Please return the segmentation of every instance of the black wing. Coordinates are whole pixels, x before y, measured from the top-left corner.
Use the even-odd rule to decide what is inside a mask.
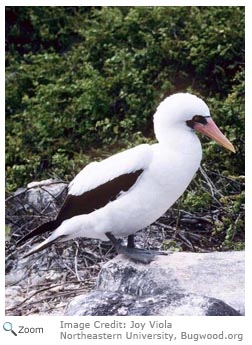
[[[104,207],[108,203],[116,199],[121,192],[125,192],[129,190],[136,182],[139,176],[143,173],[144,169],[140,169],[133,172],[124,174],[117,177],[89,191],[87,191],[80,195],[74,195],[68,194],[65,200],[63,205],[60,210],[56,219],[45,223],[34,229],[29,233],[22,238],[17,242],[18,245],[31,238],[37,235],[40,235],[46,232],[55,230],[64,220],[69,219],[75,216],[83,214],[88,214],[98,209]]]
[[[74,195],[68,194],[68,195],[56,219],[57,221],[62,222],[65,220],[81,214],[88,214],[98,209],[104,207],[108,203],[116,199],[121,192],[125,192],[129,190],[135,183],[138,178],[142,173],[143,169],[133,172],[121,175],[89,191],[87,191],[80,195]]]

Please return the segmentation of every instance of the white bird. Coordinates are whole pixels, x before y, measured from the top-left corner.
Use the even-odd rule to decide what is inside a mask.
[[[195,131],[201,132],[235,153],[234,147],[222,133],[211,118],[209,108],[203,100],[189,93],[179,93],[168,97],[159,105],[154,116],[154,130],[158,143],[151,145],[143,144],[114,155],[102,161],[91,163],[81,170],[69,185],[66,199],[56,219],[43,224],[26,235],[18,242],[21,243],[30,238],[52,230],[51,235],[44,241],[26,254],[28,256],[47,247],[53,243],[65,241],[78,237],[84,237],[111,241],[118,252],[143,263],[149,263],[157,253],[134,247],[134,234],[155,221],[165,213],[183,193],[191,181],[200,164],[202,156],[201,145]],[[120,245],[116,238],[128,236],[128,247]]]

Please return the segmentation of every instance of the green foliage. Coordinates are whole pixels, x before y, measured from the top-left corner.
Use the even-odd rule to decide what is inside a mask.
[[[177,91],[191,91],[204,97],[210,106],[214,118],[235,145],[239,153],[234,157],[211,142],[204,146],[206,164],[226,174],[239,175],[243,173],[244,143],[244,7],[37,7],[6,7],[7,39],[6,66],[6,143],[7,189],[11,191],[35,178],[44,178],[55,174],[68,180],[90,160],[94,158],[92,150],[104,147],[105,152],[115,152],[121,147],[128,147],[145,140],[139,133],[152,138],[152,116],[158,103],[166,96]],[[198,207],[193,194],[187,199],[188,206]],[[207,196],[202,194],[202,202],[208,203]]]
[[[176,241],[172,239],[167,240],[163,241],[162,248],[162,250],[174,252],[178,252],[183,251],[183,250],[180,244]]]
[[[213,236],[220,233],[225,233],[225,237],[222,246],[224,249],[228,249],[239,250],[244,249],[244,241],[240,240],[234,242],[234,238],[239,234],[243,233],[245,226],[244,212],[245,194],[243,190],[240,194],[235,195],[231,196],[223,197],[221,201],[225,208],[225,212],[223,213],[222,217],[215,222],[215,227],[213,231]]]
[[[245,88],[244,73],[244,69],[239,69],[233,79],[233,84],[228,95],[224,100],[212,97],[208,99],[208,103],[211,109],[212,115],[215,120],[220,126],[219,126],[225,134],[231,141],[234,145],[236,150],[235,156],[228,151],[221,148],[213,142],[208,143],[205,147],[206,164],[212,167],[212,169],[216,169],[227,175],[229,174],[234,175],[239,174],[237,175],[244,174],[245,151],[244,153],[245,140],[244,136],[245,130],[245,109],[244,92]],[[220,150],[221,152],[221,162],[220,159]]]
[[[11,228],[7,225],[5,225],[5,242],[6,242],[10,241],[11,235]]]
[[[196,189],[198,190],[191,190],[186,193],[186,197],[183,201],[183,205],[184,205],[186,209],[195,210],[193,211],[198,211],[208,207],[211,202],[211,194],[210,196],[209,192],[200,190]]]
[[[202,174],[203,170],[202,168],[175,206],[180,210],[186,210],[190,212],[198,218],[197,224],[202,219],[207,219],[207,223],[205,223],[203,234],[207,234],[209,243],[206,247],[220,250],[240,250],[244,249],[245,210],[244,207],[245,202],[244,181],[244,176],[229,176],[221,175],[211,170],[204,171],[204,175]],[[184,228],[183,224],[177,228]],[[178,225],[180,220],[178,219]]]

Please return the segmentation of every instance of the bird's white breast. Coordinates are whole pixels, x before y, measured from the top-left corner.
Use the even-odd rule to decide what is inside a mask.
[[[153,155],[153,159],[140,177],[136,184],[128,192],[122,193],[118,199],[110,203],[89,215],[77,217],[85,217],[80,220],[80,224],[85,218],[89,223],[89,232],[88,237],[106,239],[105,232],[111,232],[116,236],[125,236],[133,233],[147,226],[163,215],[166,210],[178,199],[187,187],[193,177],[199,166],[201,158],[201,147],[196,144],[197,150],[193,149],[193,155],[189,152],[180,153],[180,157],[175,150],[164,147],[159,144],[152,145]]]

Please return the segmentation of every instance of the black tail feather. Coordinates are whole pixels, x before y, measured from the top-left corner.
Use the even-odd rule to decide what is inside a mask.
[[[26,241],[27,240],[35,236],[43,234],[49,231],[53,231],[54,230],[60,225],[58,221],[57,220],[54,220],[47,222],[41,225],[34,229],[23,237],[17,242],[17,245],[19,245]]]
[[[48,247],[49,247],[53,244],[57,242],[60,242],[63,238],[67,237],[66,235],[62,235],[56,238],[57,239],[51,240],[51,241],[41,245],[36,246],[35,248],[31,250],[26,254],[22,257],[24,258],[28,257],[33,254],[41,251],[47,248]]]

